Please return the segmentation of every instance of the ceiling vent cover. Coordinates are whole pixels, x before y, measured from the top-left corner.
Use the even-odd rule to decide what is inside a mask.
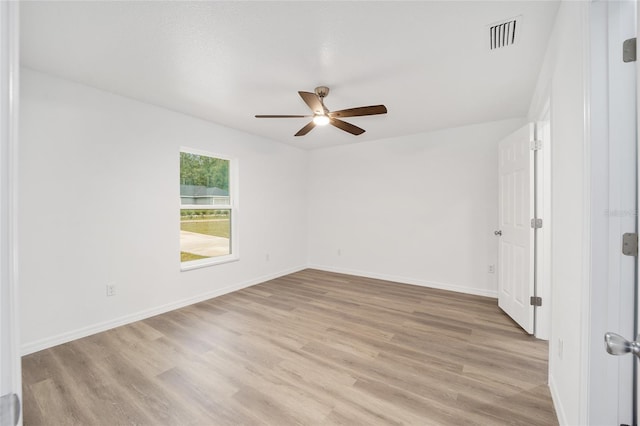
[[[503,48],[514,44],[516,40],[516,30],[518,26],[518,18],[515,18],[504,21],[489,26],[490,48],[492,50]]]

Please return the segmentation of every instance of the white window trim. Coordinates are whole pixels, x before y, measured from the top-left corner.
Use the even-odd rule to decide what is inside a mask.
[[[206,151],[180,146],[180,152],[182,152],[221,159],[229,161],[229,194],[231,203],[224,205],[182,205],[178,199],[178,221],[181,217],[180,210],[184,209],[203,210],[230,210],[230,219],[231,223],[230,238],[231,253],[228,255],[182,262],[180,262],[180,271],[187,271],[217,265],[234,262],[240,260],[239,215],[239,203],[238,178],[239,174],[238,160],[235,158]],[[178,175],[180,170],[180,163],[178,163]],[[178,241],[180,235],[178,230]]]

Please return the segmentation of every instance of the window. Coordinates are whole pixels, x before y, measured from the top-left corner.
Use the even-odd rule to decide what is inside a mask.
[[[238,259],[237,248],[234,239],[236,224],[233,188],[235,183],[232,178],[235,167],[233,160],[192,150],[182,149],[180,153],[180,250],[181,270],[189,269]]]

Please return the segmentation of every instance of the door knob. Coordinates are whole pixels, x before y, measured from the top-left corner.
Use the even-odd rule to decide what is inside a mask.
[[[615,333],[607,332],[604,336],[605,343],[606,349],[609,354],[618,356],[623,355],[628,353],[632,353],[640,358],[640,343],[637,341],[629,341],[623,337]],[[640,335],[636,338],[640,340]]]
[[[20,418],[20,414],[21,408],[20,399],[17,394],[13,393],[8,394],[0,396],[0,425],[4,426],[5,425],[14,426],[18,424]]]
[[[500,230],[496,230],[495,232],[494,230],[494,235],[499,236],[500,236],[502,235],[502,231]]]

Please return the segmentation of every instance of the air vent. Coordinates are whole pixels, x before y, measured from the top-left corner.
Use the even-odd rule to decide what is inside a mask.
[[[491,50],[500,49],[514,44],[516,40],[516,32],[518,20],[515,18],[495,24],[489,26],[490,46]]]

